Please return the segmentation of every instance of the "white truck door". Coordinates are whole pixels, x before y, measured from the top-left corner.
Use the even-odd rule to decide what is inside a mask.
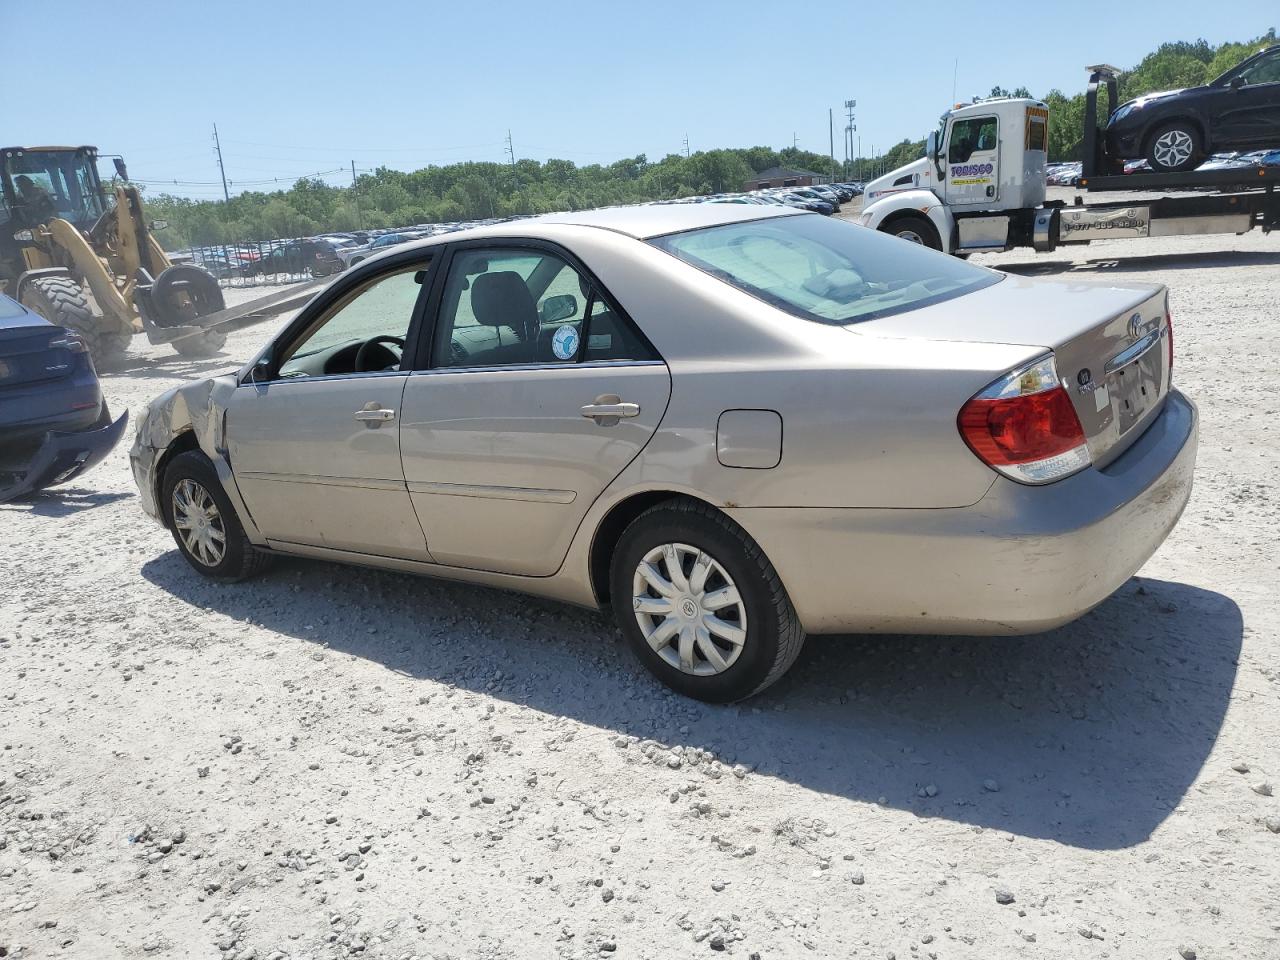
[[[992,205],[999,200],[999,119],[993,114],[968,117],[954,120],[950,126],[946,152],[946,177],[944,193],[946,203],[954,207]]]

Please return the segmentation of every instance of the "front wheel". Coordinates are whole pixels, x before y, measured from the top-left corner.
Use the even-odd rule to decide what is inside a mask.
[[[1199,165],[1203,156],[1203,148],[1200,133],[1195,124],[1183,119],[1163,125],[1153,132],[1148,141],[1146,158],[1153,170],[1160,172],[1175,172],[1189,170]]]
[[[806,638],[795,610],[772,564],[750,536],[725,515],[698,501],[682,500],[661,504],[643,513],[626,528],[613,555],[610,574],[611,600],[616,619],[637,657],[656,677],[681,694],[709,702],[724,703],[748,698],[776,682],[793,664]]]
[[[942,247],[937,231],[929,220],[919,216],[905,216],[894,220],[880,229],[883,231],[904,240],[922,245],[940,251]]]
[[[188,451],[175,456],[165,470],[161,488],[161,502],[166,522],[182,555],[195,570],[204,576],[220,582],[236,582],[253,576],[270,564],[270,555],[258,550],[248,539],[209,459],[201,451]]]

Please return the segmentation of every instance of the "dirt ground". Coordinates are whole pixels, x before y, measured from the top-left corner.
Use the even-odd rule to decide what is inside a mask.
[[[124,447],[75,484],[0,511],[0,957],[463,958],[755,956],[841,958],[1280,958],[1280,796],[1280,514],[1276,499],[1280,238],[1258,235],[1101,243],[1072,252],[977,257],[976,261],[1025,274],[1165,283],[1172,289],[1177,383],[1199,403],[1203,421],[1196,490],[1183,521],[1141,574],[1081,622],[1037,638],[815,638],[785,681],[746,705],[713,709],[666,693],[634,665],[610,622],[588,612],[489,590],[317,562],[283,561],[261,580],[230,587],[202,581],[138,507]],[[113,408],[135,410],[173,383],[238,366],[269,333],[261,326],[234,334],[223,357],[197,363],[139,345],[126,370],[103,377]]]

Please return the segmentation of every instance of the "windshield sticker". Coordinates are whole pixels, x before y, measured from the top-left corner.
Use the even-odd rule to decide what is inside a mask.
[[[552,349],[556,358],[560,360],[571,360],[577,355],[579,343],[579,334],[575,327],[567,325],[559,328],[552,337]]]

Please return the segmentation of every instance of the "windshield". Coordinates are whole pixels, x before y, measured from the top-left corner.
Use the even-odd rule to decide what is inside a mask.
[[[846,324],[885,316],[949,299],[999,282],[1000,275],[918,245],[849,223],[820,216],[778,217],[697,230],[655,238],[649,242],[719,279],[799,317],[829,324]]]
[[[4,175],[7,197],[16,219],[27,224],[43,223],[55,216],[81,225],[97,220],[105,211],[104,199],[99,195],[94,160],[82,153],[68,150],[48,151],[35,150],[7,157],[4,162]]]

